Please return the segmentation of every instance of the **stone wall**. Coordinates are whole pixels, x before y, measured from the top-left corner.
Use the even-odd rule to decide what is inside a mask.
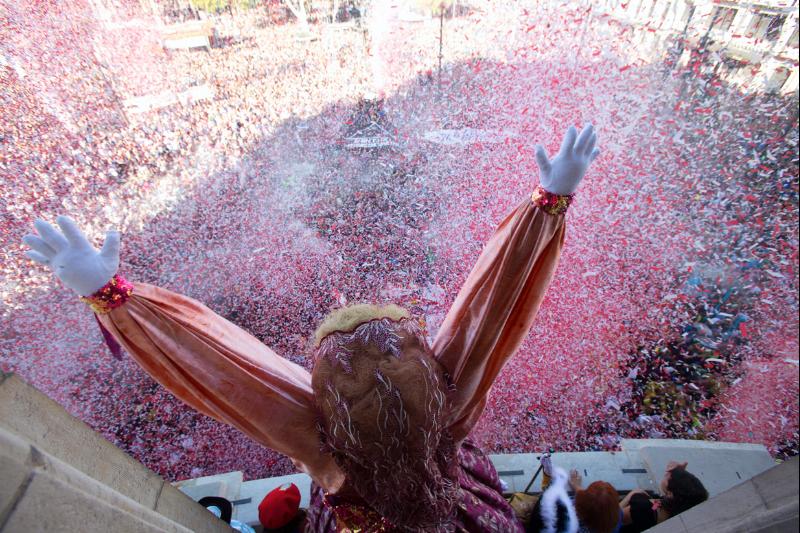
[[[0,530],[4,533],[21,531],[145,532],[154,531],[214,533],[231,531],[229,527],[157,475],[125,454],[81,422],[70,415],[59,405],[14,375],[0,373],[0,499]]]
[[[800,530],[800,507],[798,501],[798,483],[800,479],[800,457],[795,457],[766,471],[649,530],[648,533],[795,533]]]

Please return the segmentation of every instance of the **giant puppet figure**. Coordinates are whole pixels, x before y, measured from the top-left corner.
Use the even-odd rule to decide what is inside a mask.
[[[557,156],[550,160],[541,145],[535,148],[541,183],[497,226],[430,346],[418,322],[399,306],[356,305],[333,311],[315,331],[312,373],[276,354],[253,336],[219,316],[195,300],[149,284],[127,281],[118,272],[120,234],[110,231],[100,252],[96,251],[69,217],[57,218],[61,232],[40,219],[34,224],[39,234],[25,236],[30,258],[51,268],[56,276],[91,306],[106,334],[110,334],[153,378],[194,409],[237,428],[256,441],[286,455],[314,480],[308,531],[522,531],[502,493],[498,476],[488,459],[467,437],[482,413],[493,381],[527,334],[558,263],[565,236],[565,213],[589,165],[598,154],[594,129],[589,124],[579,133],[570,126]]]

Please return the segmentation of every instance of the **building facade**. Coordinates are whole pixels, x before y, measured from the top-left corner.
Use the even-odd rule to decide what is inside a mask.
[[[636,52],[642,60],[650,62],[666,57],[672,50],[678,62],[685,65],[690,59],[692,49],[705,45],[714,56],[715,68],[721,78],[740,87],[747,92],[771,92],[787,95],[798,94],[798,0],[762,0],[755,2],[727,0],[602,0],[595,4],[594,11],[633,27],[635,34]]]

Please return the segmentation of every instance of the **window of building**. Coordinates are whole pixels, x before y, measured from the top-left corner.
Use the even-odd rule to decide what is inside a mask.
[[[640,13],[642,7],[643,1],[641,0],[635,3],[635,9],[633,9],[633,5],[634,3],[633,1],[631,2],[632,6],[631,6],[634,13],[633,18],[637,19]]]
[[[658,4],[659,8],[655,9],[654,14],[652,18],[653,22],[659,26],[659,27],[665,24],[667,20],[672,3],[673,2],[668,1],[666,2],[653,2]]]
[[[766,32],[765,39],[769,41],[775,41],[779,39],[784,23],[786,19],[786,16],[772,16]]]
[[[651,20],[652,18],[658,3],[656,0],[652,0],[649,11],[647,16],[648,20]]]
[[[716,7],[713,13],[712,24],[712,28],[722,31],[726,31],[730,29],[737,14],[737,9],[726,7]]]
[[[785,68],[778,68],[766,83],[765,88],[767,92],[776,94],[780,92],[783,87],[788,79],[790,74],[789,70]]]
[[[788,46],[796,48],[800,45],[800,40],[797,27],[796,26],[788,42]]]
[[[775,41],[779,38],[786,16],[782,15],[758,14],[753,18],[748,33],[756,39],[762,39],[768,41]]]
[[[664,3],[664,5],[663,9],[661,13],[660,20],[662,21],[666,20],[667,17],[672,6],[672,2],[669,1]]]
[[[682,23],[687,24],[690,22],[694,14],[696,7],[693,5],[687,9],[683,12],[682,19]]]

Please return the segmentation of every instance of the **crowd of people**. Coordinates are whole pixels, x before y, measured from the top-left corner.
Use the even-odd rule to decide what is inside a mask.
[[[557,532],[566,533],[639,533],[655,526],[706,501],[710,495],[699,478],[687,470],[688,463],[671,461],[667,464],[656,495],[641,489],[630,490],[623,498],[610,483],[598,479],[584,488],[582,477],[576,469],[568,473],[553,464],[549,454],[544,454],[541,458],[543,475],[542,492],[538,495],[518,501],[514,508],[527,533]]]
[[[111,225],[123,231],[123,270],[130,279],[155,283],[199,299],[293,361],[310,366],[304,355],[310,333],[327,310],[347,303],[383,299],[409,307],[433,336],[491,230],[537,182],[532,146],[540,141],[552,151],[565,125],[594,121],[604,149],[571,211],[563,260],[534,328],[496,384],[473,438],[492,452],[520,452],[552,447],[562,450],[612,449],[625,437],[698,437],[763,442],[776,455],[797,455],[798,434],[796,330],[798,245],[797,114],[778,96],[748,96],[708,74],[686,78],[676,69],[665,81],[661,66],[631,63],[625,51],[631,35],[604,18],[590,21],[581,53],[574,54],[575,28],[587,15],[578,9],[487,5],[445,22],[443,69],[438,73],[438,21],[403,24],[393,19],[356,26],[311,25],[314,39],[298,38],[295,25],[265,26],[251,22],[247,11],[221,17],[241,35],[237,42],[205,52],[180,51],[167,57],[145,23],[112,33],[85,8],[21,8],[2,3],[13,15],[0,31],[17,31],[28,40],[3,50],[0,162],[3,220],[0,230],[3,370],[14,370],[149,467],[171,480],[241,469],[248,479],[290,473],[292,463],[231,429],[187,409],[128,360],[109,357],[87,312],[24,258],[20,242],[34,218],[69,213],[97,236]],[[351,150],[344,141],[358,115],[358,102],[371,93],[383,97],[380,124],[396,141],[393,147]],[[124,110],[125,97],[210,86],[213,98],[132,114]],[[444,145],[425,141],[424,132],[461,128],[500,132],[502,141]],[[123,52],[110,44],[116,34],[150,44]]]
[[[698,477],[689,471],[687,462],[670,461],[666,466],[656,493],[640,489],[630,490],[622,497],[611,483],[601,480],[594,481],[587,486],[579,472],[574,469],[567,472],[554,464],[550,453],[540,456],[541,467],[537,473],[542,475],[541,489],[534,493],[515,493],[510,496],[511,506],[525,533],[641,533],[686,511],[708,500],[709,492]],[[291,483],[276,488],[268,493],[259,504],[259,521],[265,533],[298,533],[311,530],[307,510],[301,507],[301,493],[297,486]],[[199,501],[238,531],[249,532],[248,526],[231,518],[232,503],[220,497],[208,497]]]

